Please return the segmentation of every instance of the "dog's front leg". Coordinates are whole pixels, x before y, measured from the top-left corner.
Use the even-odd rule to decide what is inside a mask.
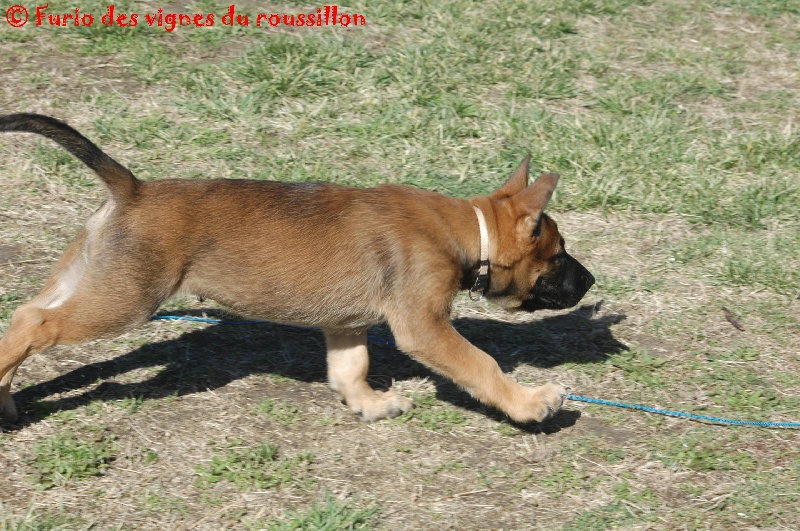
[[[411,409],[413,405],[410,400],[396,394],[392,391],[380,392],[373,390],[366,380],[369,362],[366,331],[353,334],[329,331],[325,330],[327,349],[327,355],[329,382],[331,388],[339,393],[348,407],[366,422],[388,417],[395,417]]]
[[[499,409],[517,422],[544,421],[561,408],[568,391],[562,386],[550,382],[535,388],[519,384],[504,373],[493,358],[470,343],[454,329],[448,320],[442,319],[427,320],[418,318],[412,323],[404,322],[390,322],[398,346],[409,355],[458,384],[481,402]]]

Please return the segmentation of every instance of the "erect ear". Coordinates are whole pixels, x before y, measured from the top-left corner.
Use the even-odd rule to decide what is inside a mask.
[[[531,156],[529,154],[522,162],[512,175],[501,188],[492,193],[489,198],[498,200],[513,196],[525,189],[528,185],[529,168]]]
[[[547,173],[542,175],[531,185],[511,198],[513,203],[522,218],[526,228],[532,233],[538,224],[542,214],[551,198],[560,177],[558,173]]]

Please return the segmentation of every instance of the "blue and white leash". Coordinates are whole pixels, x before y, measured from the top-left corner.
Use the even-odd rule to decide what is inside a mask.
[[[598,399],[569,394],[566,398],[576,401],[642,411],[650,413],[702,421],[731,425],[770,428],[800,428],[800,422],[775,422],[745,421],[660,409],[642,405]],[[273,324],[269,321],[249,320],[226,320],[188,316],[168,315],[158,315],[151,318],[155,320],[178,320],[216,324],[239,325]],[[368,340],[390,346],[397,347],[394,342],[378,337],[368,336]]]

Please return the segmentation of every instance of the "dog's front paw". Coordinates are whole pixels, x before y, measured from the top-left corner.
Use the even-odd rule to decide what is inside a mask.
[[[414,403],[409,399],[397,394],[394,391],[390,390],[385,392],[380,392],[374,391],[351,400],[347,400],[348,407],[364,421],[373,421],[385,418],[391,418],[396,417],[412,409]]]
[[[522,396],[522,400],[517,400],[510,410],[506,413],[514,420],[521,423],[532,422],[541,422],[550,418],[561,408],[568,393],[566,388],[560,385],[552,383],[547,383],[539,387],[535,388],[522,387],[525,391]]]

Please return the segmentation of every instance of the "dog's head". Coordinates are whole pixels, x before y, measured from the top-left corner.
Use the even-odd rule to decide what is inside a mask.
[[[490,261],[490,283],[485,295],[508,310],[534,311],[540,309],[563,309],[575,306],[594,283],[595,279],[587,269],[566,252],[564,239],[560,234],[556,224],[544,211],[558,182],[558,174],[550,173],[542,175],[532,184],[528,186],[528,170],[530,157],[528,157],[501,188],[489,196],[496,219],[496,242]]]

